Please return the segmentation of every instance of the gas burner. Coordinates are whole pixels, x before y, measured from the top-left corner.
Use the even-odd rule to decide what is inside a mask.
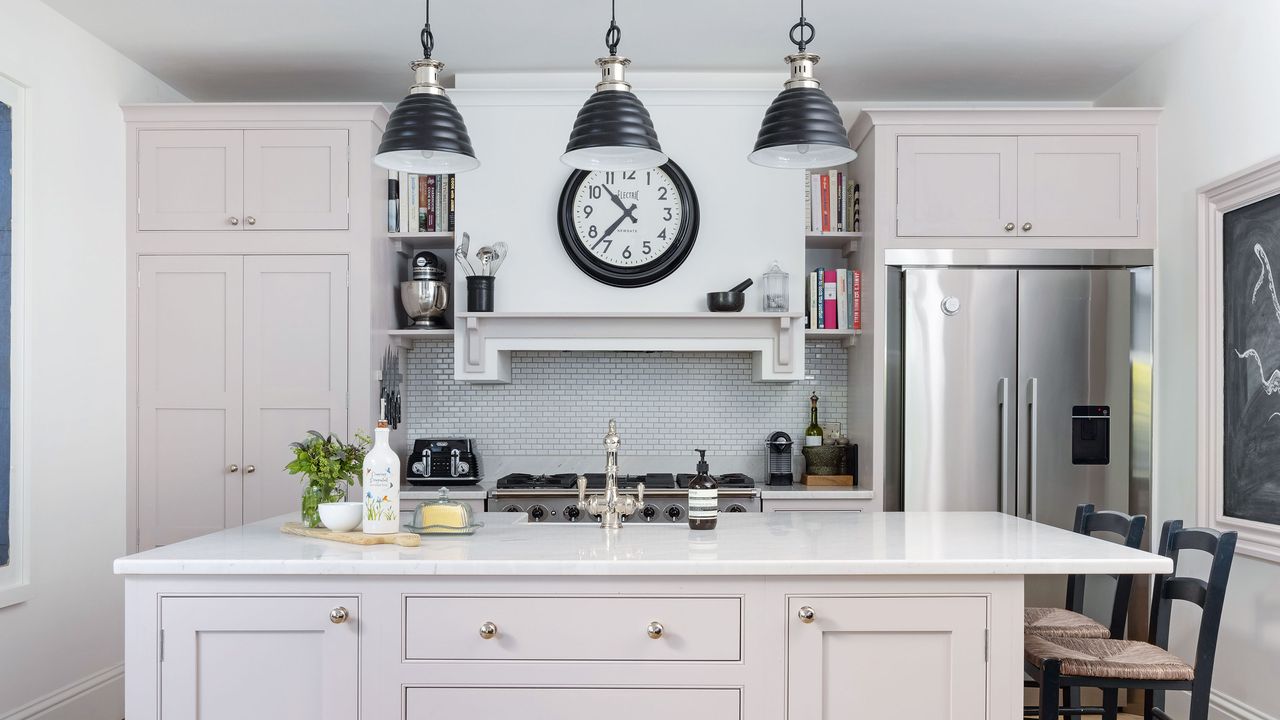
[[[617,479],[618,487],[626,490],[634,489],[638,483],[644,482],[647,490],[675,489],[674,476],[668,473],[650,473],[645,475],[619,475]],[[585,473],[588,489],[598,490],[605,488],[605,473]]]
[[[755,483],[754,479],[742,473],[728,473],[721,475],[712,475],[720,488],[750,488],[754,487]],[[696,475],[688,473],[681,473],[676,476],[676,485],[680,488],[688,488],[689,484]]]
[[[539,475],[520,473],[513,473],[497,479],[496,487],[502,489],[570,489],[576,486],[576,475],[571,473],[565,473],[546,475]]]

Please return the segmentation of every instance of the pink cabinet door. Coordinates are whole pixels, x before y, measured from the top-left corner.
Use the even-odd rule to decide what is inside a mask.
[[[244,228],[250,230],[327,230],[348,228],[348,134],[346,130],[326,129],[284,129],[280,130],[244,130]]]
[[[1018,138],[993,136],[946,137],[921,136],[903,136],[898,139],[898,235],[906,237],[987,237],[1016,234],[1018,191]]]
[[[1019,138],[1018,203],[1019,235],[1035,237],[1133,237],[1138,235],[1138,138],[1134,136],[1028,136]]]
[[[310,256],[248,256],[244,258],[244,523],[299,510],[302,486],[299,478],[288,474],[283,468],[292,459],[287,445],[303,438],[308,429],[347,437],[347,330],[348,326],[347,257],[339,255]]]
[[[987,668],[986,651],[987,603],[984,597],[793,597],[788,600],[787,703],[789,720],[832,720],[848,718],[929,718],[939,720],[976,720],[987,717]],[[804,622],[799,614],[812,610],[811,622]]]
[[[138,188],[137,209],[139,230],[197,231],[208,230],[232,230],[242,226],[243,132],[238,130],[140,130],[138,134]]]
[[[240,470],[242,443],[242,258],[238,256],[145,256],[140,258],[138,321],[138,521],[140,549],[171,543],[239,524],[242,504]]]
[[[358,717],[359,659],[359,605],[356,597],[165,597],[161,609],[162,647],[160,670],[161,718],[168,720],[269,718],[273,720],[351,720]],[[344,622],[333,622],[330,614],[340,607],[347,615]]]
[[[594,720],[605,717],[615,720],[649,720],[656,716],[705,720],[741,720],[741,690],[734,688],[659,687],[478,687],[408,687],[405,691],[405,720],[438,720],[442,718],[518,718],[568,720]]]

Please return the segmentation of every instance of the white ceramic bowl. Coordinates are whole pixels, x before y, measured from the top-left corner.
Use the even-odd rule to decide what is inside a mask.
[[[359,527],[362,519],[363,503],[359,502],[337,502],[335,503],[322,503],[318,505],[318,510],[321,521],[326,528],[338,532],[344,532],[353,530]]]

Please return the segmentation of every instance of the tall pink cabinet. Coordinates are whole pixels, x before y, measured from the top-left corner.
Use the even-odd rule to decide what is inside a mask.
[[[372,426],[376,387],[373,371],[387,342],[372,343],[395,324],[385,297],[395,279],[374,274],[393,266],[373,239],[385,235],[386,174],[370,163],[387,115],[379,104],[188,104],[125,107],[129,159],[128,282],[129,389],[128,504],[131,548],[145,549],[298,509],[301,482],[284,471],[290,442],[312,429],[347,436]]]

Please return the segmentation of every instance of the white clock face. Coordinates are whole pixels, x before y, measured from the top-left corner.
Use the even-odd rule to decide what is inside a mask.
[[[592,171],[578,187],[573,204],[573,223],[578,240],[589,254],[608,264],[620,267],[632,267],[644,265],[661,257],[677,238],[683,216],[683,202],[672,180],[663,170]]]

